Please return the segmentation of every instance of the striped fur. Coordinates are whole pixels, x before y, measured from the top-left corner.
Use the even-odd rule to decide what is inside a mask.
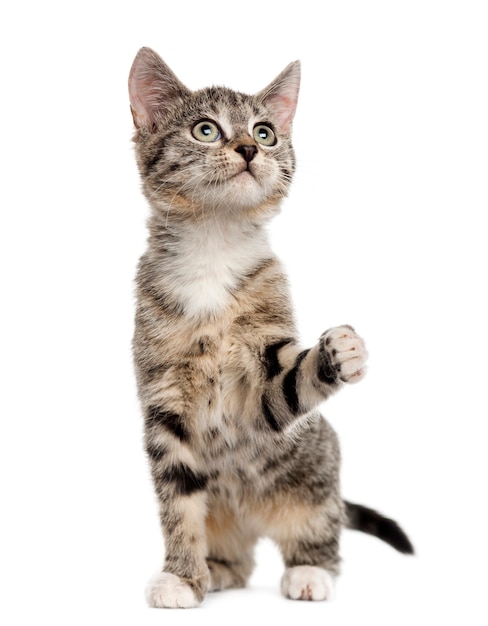
[[[195,92],[188,91],[154,52],[142,48],[135,59],[128,82],[136,133],[134,138],[143,189],[151,207],[148,247],[140,262],[137,278],[137,305],[133,351],[140,398],[145,420],[145,445],[160,506],[160,518],[165,541],[164,570],[149,585],[147,596],[151,606],[196,606],[208,591],[245,585],[253,567],[253,547],[260,536],[270,536],[280,547],[287,569],[282,586],[284,594],[293,596],[303,583],[314,588],[304,596],[319,599],[330,592],[328,580],[339,572],[339,533],[347,521],[339,487],[339,449],[334,432],[316,408],[344,384],[362,378],[366,357],[364,343],[349,325],[326,331],[314,347],[304,349],[298,341],[286,278],[281,265],[269,247],[264,224],[279,211],[280,201],[288,191],[295,165],[290,135],[299,86],[299,64],[291,64],[264,90],[253,97],[216,87]],[[195,124],[209,119],[218,139],[209,143],[195,136]],[[265,124],[264,138],[276,136],[276,142],[264,145],[254,129]]]

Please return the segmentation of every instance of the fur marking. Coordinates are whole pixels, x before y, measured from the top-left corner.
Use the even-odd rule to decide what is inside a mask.
[[[262,407],[263,413],[267,423],[273,431],[278,432],[282,430],[282,429],[275,416],[265,395],[263,395],[262,400]]]
[[[333,367],[329,353],[325,348],[324,345],[325,342],[321,341],[319,348],[319,362],[318,377],[321,382],[330,385],[336,384],[338,379],[337,370]]]
[[[280,374],[283,370],[283,368],[279,361],[278,356],[279,351],[286,345],[293,342],[294,339],[288,338],[269,345],[266,348],[264,354],[264,363],[266,370],[267,379],[270,380]]]
[[[297,377],[301,362],[306,357],[310,350],[306,349],[301,352],[297,357],[294,367],[285,375],[283,382],[283,391],[285,399],[290,410],[293,415],[297,415],[299,413],[300,405],[297,389]]]
[[[153,406],[148,409],[147,419],[148,425],[157,424],[162,426],[181,441],[186,442],[190,439],[190,435],[185,425],[185,423],[182,417],[174,413],[165,410],[157,406]]]
[[[167,453],[167,448],[163,445],[156,445],[149,443],[146,447],[146,451],[148,455],[152,461],[158,463],[164,458]]]
[[[164,473],[165,478],[175,486],[177,493],[187,496],[197,491],[205,490],[209,478],[206,475],[192,470],[185,464],[182,463],[178,465],[170,466]]]

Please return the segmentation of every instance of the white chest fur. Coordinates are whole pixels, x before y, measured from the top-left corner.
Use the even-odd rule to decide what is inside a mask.
[[[269,257],[271,253],[265,229],[248,228],[244,230],[240,224],[224,224],[211,221],[197,227],[186,226],[173,251],[174,255],[165,265],[164,270],[165,281],[169,281],[169,286],[173,295],[181,302],[187,315],[192,316],[199,316],[203,314],[218,314],[228,305],[230,292],[238,286],[243,277],[259,265],[261,261]]]

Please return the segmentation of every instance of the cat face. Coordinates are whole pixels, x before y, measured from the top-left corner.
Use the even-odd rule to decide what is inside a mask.
[[[291,64],[263,91],[251,97],[222,87],[213,87],[194,92],[187,89],[153,51],[143,48],[135,59],[129,79],[131,107],[136,128],[135,140],[138,162],[146,195],[154,209],[196,216],[211,214],[259,214],[272,213],[282,197],[287,193],[295,166],[294,154],[291,144],[291,125],[296,106],[299,84],[299,63]]]

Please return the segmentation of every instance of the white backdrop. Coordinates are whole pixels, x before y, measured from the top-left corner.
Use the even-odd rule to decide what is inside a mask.
[[[488,86],[488,10],[485,2],[463,1],[239,2],[31,2],[3,5],[0,14],[1,111],[1,367],[1,586],[0,617],[3,624],[92,624],[225,623],[236,616],[260,620],[269,607],[274,622],[288,616],[314,624],[411,624],[444,623],[449,617],[472,626],[487,623],[486,595],[487,525],[486,501],[487,333]],[[343,487],[346,497],[376,507],[400,521],[418,549],[416,558],[403,557],[373,538],[347,531],[343,538],[343,572],[334,604],[293,603],[278,596],[281,562],[273,546],[263,541],[250,588],[211,596],[197,611],[164,612],[146,608],[143,593],[146,580],[161,564],[162,547],[155,503],[141,441],[142,431],[130,356],[135,265],[144,247],[146,204],[140,192],[133,151],[126,79],[135,53],[143,45],[154,47],[191,89],[217,82],[249,93],[263,88],[290,61],[301,58],[304,76],[294,132],[299,167],[292,192],[270,230],[275,247],[288,267],[304,344],[311,345],[326,327],[349,322],[366,338],[370,354],[369,376],[359,385],[343,391],[323,408],[339,434],[344,451]]]

